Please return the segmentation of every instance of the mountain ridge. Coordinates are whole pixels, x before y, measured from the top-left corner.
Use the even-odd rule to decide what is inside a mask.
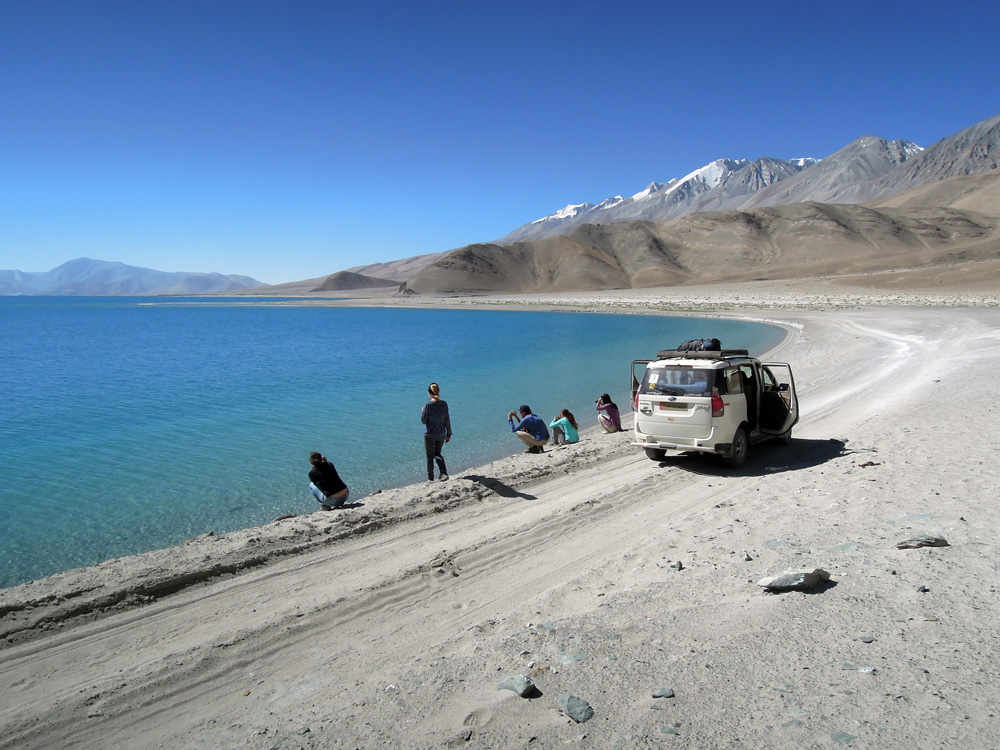
[[[168,272],[128,265],[117,261],[105,261],[78,257],[46,272],[26,272],[15,270],[0,270],[0,296],[89,296],[120,295],[178,295],[224,293],[258,286],[262,283],[248,276],[195,272]]]

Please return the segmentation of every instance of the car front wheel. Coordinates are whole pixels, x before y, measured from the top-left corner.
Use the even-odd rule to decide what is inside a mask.
[[[742,427],[737,429],[729,452],[723,456],[723,463],[730,468],[739,468],[743,466],[747,457],[749,446],[748,435]]]

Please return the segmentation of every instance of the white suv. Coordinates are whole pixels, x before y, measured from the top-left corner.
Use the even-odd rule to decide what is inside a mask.
[[[726,466],[737,468],[744,464],[750,445],[771,438],[789,442],[793,426],[798,420],[799,410],[791,368],[787,363],[762,363],[745,350],[691,351],[663,350],[656,360],[635,360],[632,369],[635,445],[643,447],[649,459],[663,460],[667,450],[708,452],[721,455]],[[645,371],[636,372],[640,364]]]

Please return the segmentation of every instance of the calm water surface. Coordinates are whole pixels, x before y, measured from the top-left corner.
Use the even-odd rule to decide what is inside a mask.
[[[219,533],[266,523],[281,514],[310,512],[317,507],[307,490],[308,452],[319,449],[334,461],[356,499],[378,489],[425,479],[420,411],[429,381],[439,382],[452,414],[454,437],[444,450],[450,473],[456,473],[523,448],[507,427],[506,412],[526,402],[548,422],[564,407],[574,412],[583,428],[597,423],[592,402],[605,390],[627,411],[630,361],[694,337],[718,337],[727,346],[762,352],[781,341],[780,329],[746,322],[653,316],[497,311],[314,307],[228,300],[141,298],[0,298],[0,473],[0,586],[9,586],[69,568],[171,545],[210,530]]]

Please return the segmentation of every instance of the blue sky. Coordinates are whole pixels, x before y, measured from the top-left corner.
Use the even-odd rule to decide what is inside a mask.
[[[349,267],[434,252],[493,239],[565,205],[638,192],[650,181],[679,177],[717,158],[823,157],[864,134],[913,140],[923,147],[1000,112],[1000,79],[996,54],[1000,12],[996,2],[575,2],[433,3],[183,0],[101,1],[4,0],[0,10],[0,268],[40,272],[81,256],[168,270],[244,273],[270,284],[319,276]]]

